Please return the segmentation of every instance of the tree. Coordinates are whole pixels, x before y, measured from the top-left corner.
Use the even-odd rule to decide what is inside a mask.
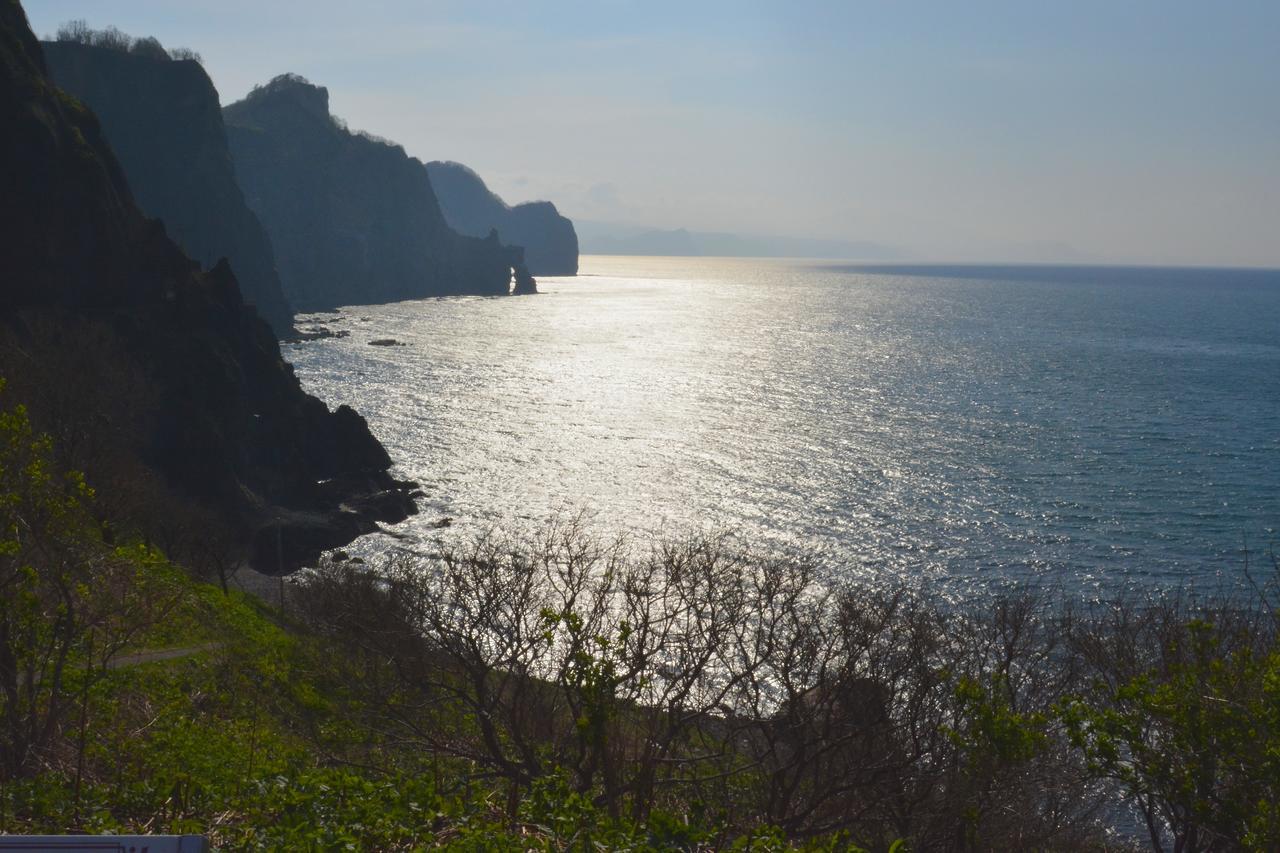
[[[656,544],[646,553],[620,542],[600,542],[571,522],[524,543],[491,536],[460,545],[440,543],[431,557],[403,556],[371,566],[353,561],[330,562],[300,590],[300,612],[314,627],[351,645],[368,667],[356,676],[379,708],[384,737],[460,761],[477,776],[504,780],[512,819],[520,794],[553,780],[586,803],[643,824],[655,813],[714,814],[740,831],[771,824],[794,839],[842,833],[869,849],[883,850],[902,837],[924,850],[1084,849],[1097,838],[1095,815],[1100,799],[1049,713],[1070,678],[1060,667],[1054,625],[1035,600],[996,601],[977,613],[944,612],[908,592],[885,593],[821,582],[809,559],[760,558],[719,538]]]
[[[167,61],[171,58],[169,53],[155,37],[148,36],[134,39],[129,49],[130,53],[152,59]]]
[[[161,603],[141,581],[138,561],[102,542],[101,529],[87,509],[94,494],[78,472],[60,473],[55,464],[50,440],[33,429],[24,406],[0,411],[0,777],[10,778],[38,771],[87,685],[108,659],[148,625]]]
[[[173,60],[178,61],[191,60],[203,65],[203,60],[201,54],[190,48],[184,47],[169,48],[168,54]]]
[[[55,41],[90,44],[94,32],[84,19],[72,19],[61,25],[56,32]]]
[[[1178,603],[1153,609],[1125,632],[1130,653],[1091,658],[1094,680],[1089,690],[1063,704],[1061,713],[1074,742],[1085,754],[1096,777],[1118,784],[1144,820],[1153,850],[1162,853],[1169,844],[1176,853],[1243,849],[1270,850],[1280,848],[1280,654],[1272,622],[1233,605],[1188,612]]]

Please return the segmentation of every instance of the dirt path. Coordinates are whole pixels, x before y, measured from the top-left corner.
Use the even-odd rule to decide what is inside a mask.
[[[116,669],[148,663],[181,658],[218,648],[220,644],[214,643],[203,644],[203,645],[179,648],[146,651],[115,657],[109,660],[105,665],[107,669]]]
[[[209,643],[196,646],[145,651],[113,657],[105,663],[105,669],[117,669],[154,662],[183,658],[220,647],[220,643]],[[42,680],[42,673],[36,672],[33,684],[39,684]]]

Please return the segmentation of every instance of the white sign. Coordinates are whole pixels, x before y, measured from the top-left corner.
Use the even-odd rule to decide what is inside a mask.
[[[208,853],[208,842],[205,837],[192,835],[121,836],[113,835],[67,835],[33,836],[0,835],[0,853],[115,853]]]

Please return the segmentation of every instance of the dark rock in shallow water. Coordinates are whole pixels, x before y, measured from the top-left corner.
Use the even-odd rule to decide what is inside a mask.
[[[329,114],[328,91],[291,74],[276,78],[223,110],[236,169],[250,207],[259,215],[273,241],[286,294],[297,308],[308,311],[352,304],[370,304],[449,294],[504,295],[510,291],[511,271],[507,250],[495,235],[484,238],[460,235],[445,224],[425,166],[395,144],[349,131]]]
[[[349,337],[351,333],[347,330],[334,330],[321,326],[301,327],[289,338],[287,342],[301,342],[334,338],[339,339]]]
[[[395,488],[378,490],[375,483],[335,482],[330,483],[334,491],[349,495],[350,499],[337,509],[320,512],[283,511],[257,528],[253,535],[249,556],[249,563],[259,571],[270,574],[287,573],[301,566],[313,563],[321,552],[346,545],[358,537],[382,530],[375,519],[400,520],[417,511],[410,496],[413,483],[395,481]]]
[[[523,247],[528,272],[533,275],[576,275],[578,267],[578,239],[572,222],[558,212],[554,204],[545,201],[531,202],[510,206],[490,190],[473,170],[457,162],[433,161],[426,165],[445,219],[459,233],[481,236],[495,228],[504,244]]]
[[[26,402],[38,427],[52,432],[65,462],[83,468],[104,495],[97,508],[158,542],[177,542],[215,526],[228,529],[258,570],[287,573],[383,522],[395,523],[414,511],[411,486],[389,476],[390,459],[361,416],[344,406],[332,412],[319,400],[303,392],[268,325],[241,298],[237,280],[226,262],[203,271],[169,240],[159,222],[142,217],[96,119],[83,105],[56,89],[45,73],[43,55],[17,3],[0,3],[0,253],[0,375],[10,379],[5,400]],[[262,548],[264,530],[276,530],[277,547],[269,553]]]
[[[207,269],[224,257],[228,259],[245,296],[281,337],[290,335],[293,315],[281,288],[271,243],[260,222],[246,204],[235,177],[216,89],[200,64],[192,60],[176,61],[72,42],[46,42],[42,46],[50,74],[57,85],[87,105],[99,119],[105,138],[122,165],[132,194],[143,213],[163,220],[168,235]]]

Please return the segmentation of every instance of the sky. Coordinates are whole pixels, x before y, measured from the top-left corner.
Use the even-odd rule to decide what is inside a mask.
[[[23,0],[34,30],[42,36],[74,18],[198,50],[226,105],[277,74],[295,72],[329,89],[332,110],[352,126],[399,142],[416,158],[457,160],[473,167],[509,202],[549,198],[569,217],[668,228],[877,242],[920,260],[1133,263],[1280,267],[1280,3],[1273,1],[1104,0],[926,2],[651,0],[436,2],[432,0],[281,0]]]

